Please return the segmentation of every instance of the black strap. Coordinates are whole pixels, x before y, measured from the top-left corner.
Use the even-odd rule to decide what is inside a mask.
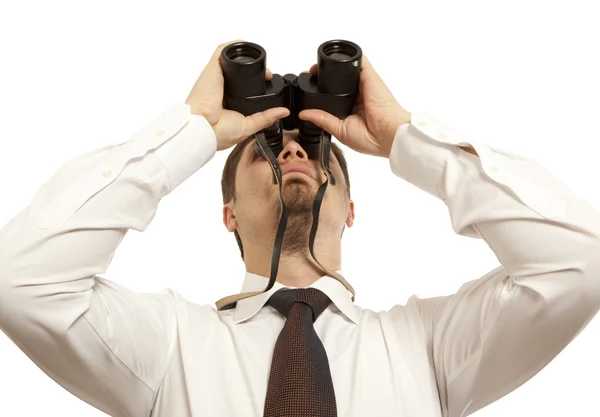
[[[264,291],[269,291],[273,286],[276,280],[283,240],[287,224],[288,216],[287,207],[284,202],[282,192],[282,178],[281,169],[276,157],[268,145],[263,131],[259,131],[255,136],[260,149],[263,154],[270,163],[274,177],[274,183],[277,183],[279,188],[280,201],[282,209],[279,224],[273,249],[270,278],[267,286]],[[311,255],[315,258],[313,248],[318,226],[320,210],[323,198],[330,178],[334,186],[335,184],[335,179],[329,165],[329,160],[331,137],[328,133],[323,132],[320,139],[321,147],[320,157],[321,165],[329,175],[317,191],[313,205],[313,221],[310,234],[309,247]]]
[[[281,214],[273,249],[270,277],[267,286],[262,292],[268,292],[273,286],[276,281],[283,240],[287,224],[288,216],[287,207],[284,202],[282,192],[282,177],[281,168],[276,157],[267,142],[264,132],[261,131],[255,134],[257,144],[263,156],[269,161],[273,174],[273,183],[278,184],[281,208]],[[314,251],[313,247],[317,232],[321,205],[329,182],[333,185],[336,185],[336,181],[332,171],[329,166],[329,161],[331,142],[331,135],[323,130],[320,137],[320,158],[321,166],[325,173],[327,178],[317,191],[313,205],[313,219],[309,241],[309,248],[311,255],[316,262],[326,270],[315,257]],[[237,294],[223,298],[217,302],[218,309],[222,310],[234,308],[238,299],[257,294],[261,292],[254,292],[245,294]],[[352,299],[354,302],[354,289],[336,272],[327,271],[335,278],[342,282],[353,294]]]

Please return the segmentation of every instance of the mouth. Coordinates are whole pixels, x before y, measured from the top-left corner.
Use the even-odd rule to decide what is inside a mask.
[[[309,176],[307,174],[301,171],[290,171],[282,175],[284,176],[292,174],[301,175]]]

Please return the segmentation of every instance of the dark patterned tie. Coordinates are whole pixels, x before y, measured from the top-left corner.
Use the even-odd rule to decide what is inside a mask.
[[[314,322],[327,307],[331,301],[323,292],[314,288],[290,289],[283,288],[274,293],[267,302],[287,318],[275,345],[264,409],[264,417],[337,417],[336,400],[326,351],[313,326]]]

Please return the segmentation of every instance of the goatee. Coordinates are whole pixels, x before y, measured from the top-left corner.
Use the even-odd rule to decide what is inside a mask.
[[[288,254],[309,254],[309,238],[313,220],[312,213],[315,195],[317,190],[307,179],[302,176],[285,178],[282,187],[282,192],[283,200],[287,208],[288,217],[282,247],[282,253]],[[281,205],[279,199],[279,195],[277,195],[276,203],[276,215],[274,221],[274,230],[276,230],[280,220],[281,212]]]

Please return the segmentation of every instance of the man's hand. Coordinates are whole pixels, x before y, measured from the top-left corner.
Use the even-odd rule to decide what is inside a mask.
[[[229,44],[241,41],[237,40],[219,45],[209,62],[197,80],[185,102],[190,105],[192,113],[205,117],[215,131],[217,142],[217,151],[228,149],[246,138],[263,129],[270,126],[278,120],[289,115],[289,110],[284,107],[274,108],[245,117],[240,113],[231,110],[223,109],[224,79],[220,59],[222,50]],[[272,80],[271,70],[266,69],[266,80]]]
[[[352,115],[342,121],[329,113],[317,109],[304,110],[298,115],[302,119],[310,121],[330,133],[344,144],[356,151],[365,154],[382,157],[389,158],[396,131],[402,124],[410,122],[410,113],[401,107],[367,58],[363,55],[359,85],[359,93],[356,99]],[[309,72],[316,74],[317,66],[313,65]]]

